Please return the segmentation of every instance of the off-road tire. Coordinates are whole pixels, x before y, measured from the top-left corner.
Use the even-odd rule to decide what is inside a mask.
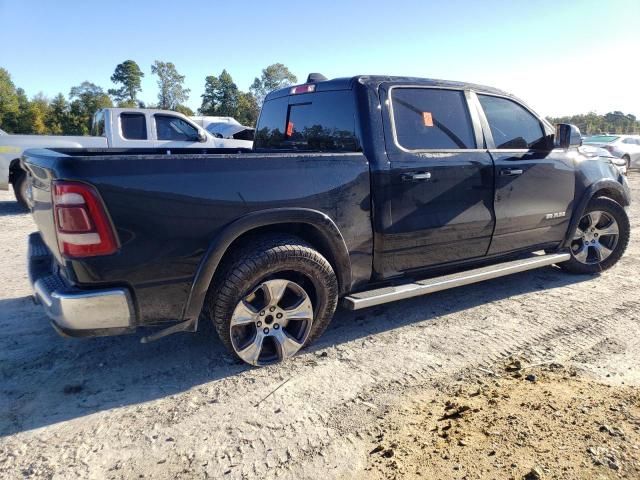
[[[572,255],[570,260],[560,263],[559,266],[568,272],[580,274],[595,274],[606,270],[612,267],[623,255],[628,245],[630,237],[630,224],[628,216],[624,208],[619,204],[613,200],[605,197],[599,197],[591,200],[583,213],[583,215],[593,211],[602,211],[612,216],[618,224],[619,232],[619,238],[612,254],[600,263],[586,264],[579,261]]]
[[[338,285],[335,273],[329,261],[305,241],[292,235],[275,234],[264,236],[254,241],[247,242],[231,253],[217,272],[204,304],[203,314],[211,320],[221,341],[231,353],[237,357],[230,336],[230,322],[235,308],[240,300],[244,298],[266,279],[281,278],[292,280],[291,275],[297,276],[296,281],[303,279],[303,287],[311,297],[314,315],[312,326],[304,346],[308,346],[323,334],[331,320],[338,303]],[[307,291],[312,288],[313,292]]]

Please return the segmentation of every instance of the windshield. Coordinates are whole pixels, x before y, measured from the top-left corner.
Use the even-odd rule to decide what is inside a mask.
[[[608,135],[597,135],[586,138],[583,143],[609,143],[614,141],[618,139],[619,137],[620,136]]]

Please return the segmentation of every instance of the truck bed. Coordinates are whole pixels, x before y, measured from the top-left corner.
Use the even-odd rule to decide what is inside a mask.
[[[210,244],[223,227],[249,213],[290,207],[323,212],[338,228],[350,253],[355,282],[369,280],[371,271],[372,239],[370,215],[370,190],[368,162],[362,153],[264,153],[233,150],[197,153],[193,150],[104,150],[99,149],[57,150],[29,150],[23,164],[31,173],[33,180],[33,215],[44,242],[58,263],[69,276],[69,283],[86,287],[130,285],[136,293],[136,301],[142,315],[138,322],[180,319],[199,264]],[[58,251],[51,202],[51,183],[57,179],[87,182],[97,189],[115,228],[121,247],[116,254],[77,261],[63,258]]]

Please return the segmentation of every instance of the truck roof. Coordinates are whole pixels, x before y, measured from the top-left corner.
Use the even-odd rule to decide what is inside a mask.
[[[315,91],[326,91],[351,89],[356,82],[377,89],[382,83],[389,82],[420,85],[425,86],[457,88],[464,89],[471,88],[478,91],[512,97],[509,93],[496,88],[472,83],[446,80],[404,76],[366,75],[359,75],[351,77],[342,77],[328,80],[304,83],[299,85],[304,85],[308,83],[314,83],[316,87]],[[289,95],[291,88],[297,85],[293,85],[271,92],[266,96],[265,100],[268,100]]]

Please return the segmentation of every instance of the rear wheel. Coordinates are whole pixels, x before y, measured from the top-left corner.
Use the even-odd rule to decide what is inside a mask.
[[[606,198],[597,198],[591,201],[580,220],[570,247],[571,259],[559,265],[564,269],[576,273],[596,273],[612,267],[621,257],[626,249],[630,234],[630,226],[628,217],[623,207],[613,200]]]
[[[29,209],[30,205],[29,194],[28,190],[29,188],[28,175],[23,171],[21,170],[17,172],[16,171],[13,182],[14,194],[18,203],[25,209]]]
[[[242,247],[224,264],[207,297],[204,313],[212,320],[219,337],[228,349],[241,360],[252,365],[266,365],[283,361],[291,357],[322,334],[328,325],[337,306],[338,288],[336,277],[330,263],[310,245],[296,236],[270,236]]]

